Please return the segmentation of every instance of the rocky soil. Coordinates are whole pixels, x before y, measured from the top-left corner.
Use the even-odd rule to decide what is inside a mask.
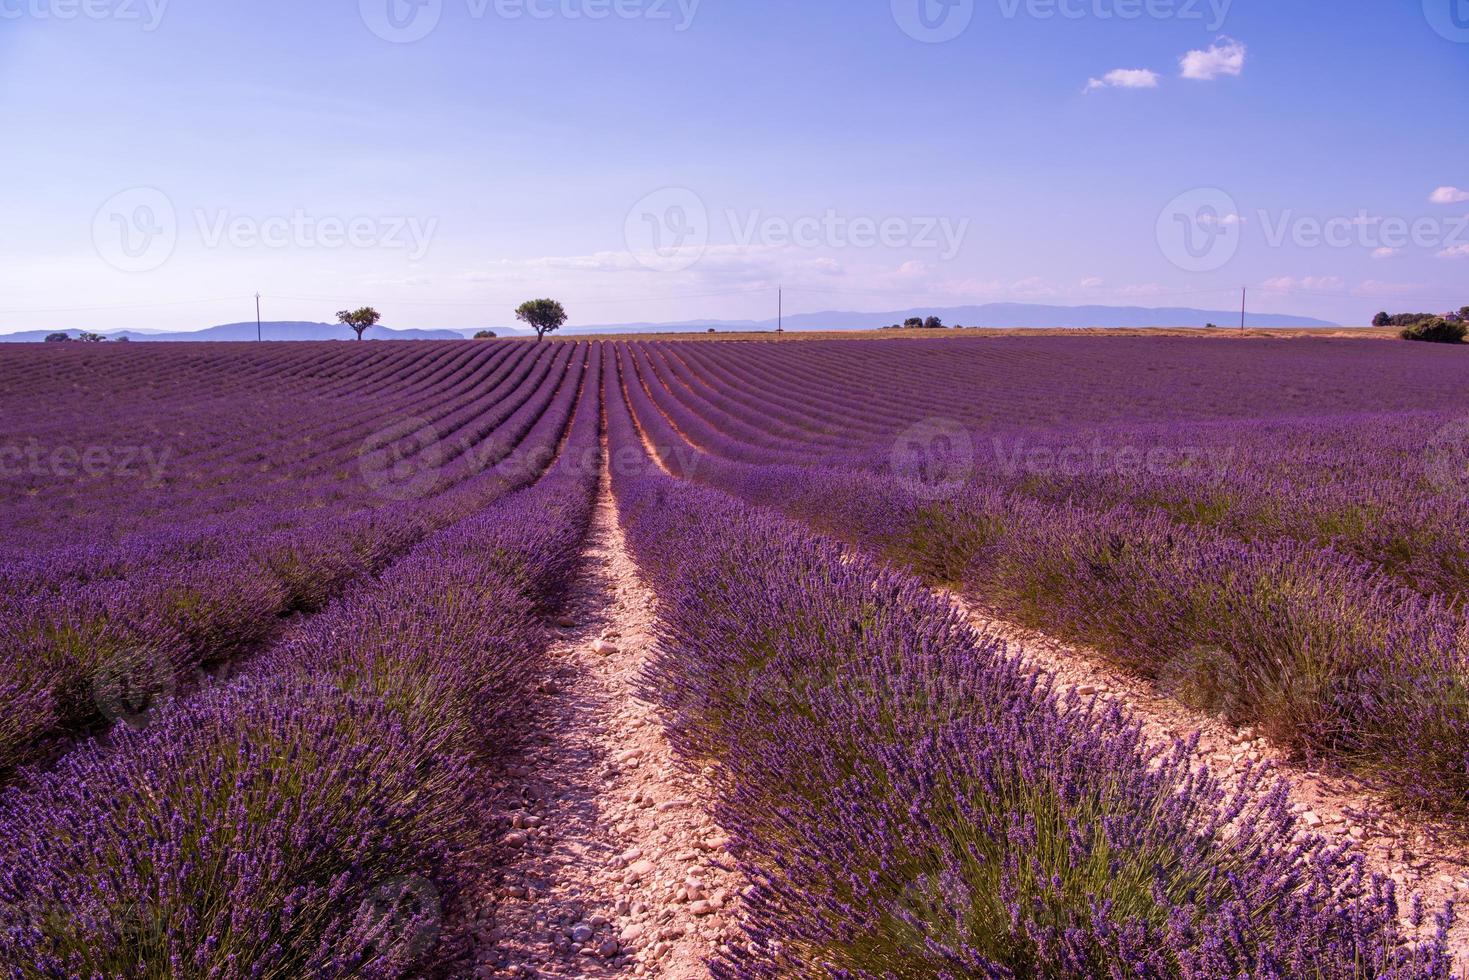
[[[1459,906],[1458,919],[1450,933],[1454,948],[1462,951],[1460,971],[1469,970],[1469,849],[1462,829],[1405,813],[1353,774],[1323,765],[1317,768],[1285,755],[1251,730],[1236,728],[1217,717],[1191,710],[1153,683],[1107,663],[1099,652],[1066,645],[1043,635],[994,619],[955,594],[944,593],[980,631],[1003,640],[1026,662],[1055,674],[1061,694],[1073,688],[1078,694],[1122,702],[1142,724],[1146,734],[1159,742],[1189,738],[1198,732],[1197,760],[1228,785],[1239,779],[1248,764],[1266,762],[1289,782],[1291,798],[1305,828],[1335,841],[1350,839],[1366,858],[1370,870],[1396,880],[1405,913],[1410,895],[1419,894],[1430,914],[1450,900]]]
[[[637,675],[653,647],[654,599],[627,553],[610,494],[604,488],[587,545],[584,568],[568,599],[548,678],[531,710],[532,726],[522,752],[503,774],[496,814],[503,825],[495,879],[486,883],[484,913],[487,923],[476,956],[476,977],[572,977],[647,976],[677,979],[709,976],[706,961],[724,943],[738,941],[741,883],[726,852],[726,837],[708,816],[708,791],[701,778],[676,766],[654,708],[637,697]]]

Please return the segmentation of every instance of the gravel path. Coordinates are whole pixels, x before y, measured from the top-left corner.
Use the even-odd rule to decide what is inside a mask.
[[[605,479],[578,580],[571,589],[548,677],[532,710],[526,747],[506,770],[496,813],[503,826],[496,879],[487,885],[484,905],[493,928],[485,931],[477,956],[476,976],[651,977],[686,978],[709,976],[704,960],[740,933],[737,918],[742,882],[731,872],[725,836],[709,819],[703,780],[676,767],[654,707],[636,698],[637,675],[653,648],[654,600],[627,552]]]
[[[1400,902],[1406,914],[1411,894],[1421,894],[1427,911],[1434,913],[1448,900],[1461,907],[1450,933],[1453,948],[1461,952],[1460,971],[1469,970],[1469,850],[1461,830],[1401,811],[1352,774],[1332,769],[1309,768],[1283,755],[1249,729],[1237,729],[1215,716],[1191,710],[1151,682],[1108,664],[1100,653],[1064,644],[1042,634],[994,619],[953,593],[940,593],[963,611],[978,630],[1006,641],[1023,661],[1056,674],[1058,693],[1076,689],[1079,694],[1120,701],[1142,722],[1146,735],[1160,742],[1200,735],[1195,758],[1229,786],[1251,762],[1267,761],[1288,779],[1295,808],[1307,828],[1336,842],[1349,837],[1366,857],[1369,869],[1398,881]]]

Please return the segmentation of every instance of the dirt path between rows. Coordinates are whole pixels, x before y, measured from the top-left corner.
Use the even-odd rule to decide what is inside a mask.
[[[638,674],[654,647],[655,602],[627,552],[605,477],[584,554],[583,568],[568,597],[547,680],[531,709],[525,747],[506,768],[494,814],[503,824],[495,880],[488,885],[482,914],[488,922],[476,952],[476,976],[610,977],[627,975],[672,978],[708,977],[705,960],[738,935],[741,880],[733,873],[725,836],[708,816],[709,791],[701,778],[676,766],[654,707],[636,697]]]
[[[1450,929],[1451,947],[1460,957],[1459,972],[1469,971],[1469,848],[1461,831],[1401,812],[1358,778],[1344,772],[1302,767],[1247,729],[1237,729],[1216,717],[1189,709],[1153,683],[1107,663],[1100,653],[1070,646],[1039,633],[992,618],[957,594],[939,590],[941,595],[963,611],[978,631],[1002,639],[1025,662],[1055,674],[1058,693],[1076,692],[1122,703],[1142,724],[1146,735],[1157,743],[1200,735],[1196,758],[1227,786],[1233,786],[1251,762],[1269,762],[1290,784],[1290,795],[1305,827],[1335,842],[1351,839],[1371,870],[1398,882],[1400,903],[1406,915],[1411,894],[1421,895],[1430,921],[1446,900],[1459,906],[1457,923]]]

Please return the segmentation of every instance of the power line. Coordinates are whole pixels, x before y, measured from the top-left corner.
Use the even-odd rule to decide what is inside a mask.
[[[91,307],[10,309],[0,310],[0,314],[13,315],[78,312],[102,312],[114,310],[140,310],[215,303],[236,302],[239,296],[228,296],[207,299],[176,301],[160,303],[95,306]]]

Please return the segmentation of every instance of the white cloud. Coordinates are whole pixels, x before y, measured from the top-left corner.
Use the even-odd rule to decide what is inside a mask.
[[[1469,192],[1453,186],[1442,186],[1435,190],[1429,199],[1433,204],[1453,204],[1469,202]]]
[[[1205,50],[1191,50],[1181,60],[1182,78],[1198,80],[1213,80],[1224,75],[1237,76],[1242,74],[1247,52],[1246,45],[1222,35],[1216,43]]]
[[[1057,289],[1050,285],[1042,276],[1032,276],[1011,283],[1008,288],[1009,295],[1018,298],[1037,298],[1054,296],[1059,294]]]
[[[1081,288],[1086,289],[1095,289],[1104,285],[1104,280],[1098,277],[1089,277],[1082,280],[1080,284]]]
[[[1146,89],[1157,88],[1159,83],[1159,75],[1155,72],[1145,69],[1116,69],[1105,74],[1101,79],[1091,78],[1084,91],[1089,92],[1105,88]]]
[[[1396,256],[1401,252],[1401,248],[1387,247],[1380,247],[1372,252],[1372,257],[1378,259],[1390,258]]]
[[[1197,223],[1206,226],[1218,225],[1225,227],[1239,226],[1245,223],[1246,219],[1237,213],[1231,213],[1219,216],[1211,212],[1203,212],[1197,218]]]
[[[1444,249],[1438,253],[1438,258],[1469,258],[1469,244],[1463,244]]]

